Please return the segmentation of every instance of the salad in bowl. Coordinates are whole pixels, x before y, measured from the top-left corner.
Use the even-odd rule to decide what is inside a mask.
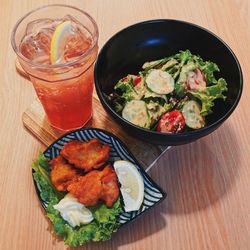
[[[157,60],[143,63],[142,69],[137,75],[129,74],[118,81],[115,85],[113,91],[108,97],[111,104],[117,112],[125,119],[131,123],[140,127],[164,133],[179,133],[187,131],[200,129],[206,125],[206,117],[213,112],[214,101],[219,98],[226,100],[227,83],[224,78],[216,78],[214,74],[220,70],[215,63],[208,61],[204,61],[200,56],[192,54],[189,50],[184,50],[174,55]]]

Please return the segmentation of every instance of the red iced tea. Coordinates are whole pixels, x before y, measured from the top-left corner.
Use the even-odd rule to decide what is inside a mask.
[[[87,26],[71,15],[66,15],[58,19],[44,18],[33,20],[27,24],[24,34],[17,48],[20,51],[19,60],[23,68],[29,75],[39,98],[47,115],[48,119],[53,127],[63,130],[69,130],[81,127],[91,118],[92,112],[93,74],[93,66],[97,53],[97,30],[94,35]],[[58,41],[52,46],[52,41],[56,32],[58,37],[63,36],[64,38]],[[67,32],[58,31],[59,25],[64,26],[65,22],[68,24]],[[55,62],[51,60],[53,52],[58,57]]]
[[[34,78],[32,80],[34,86],[37,94],[41,102],[49,120],[52,126],[65,131],[81,127],[91,118],[92,112],[92,104],[93,82],[93,66],[89,70],[80,76],[75,78],[54,82],[53,85],[48,85],[48,82],[40,79]]]

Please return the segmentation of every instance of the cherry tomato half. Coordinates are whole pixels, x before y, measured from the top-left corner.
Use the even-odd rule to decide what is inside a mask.
[[[141,80],[141,77],[140,76],[136,76],[133,80],[133,85],[135,86],[139,84]]]
[[[167,113],[163,115],[162,116],[158,123],[156,130],[159,132],[170,133],[176,133],[180,132],[184,129],[185,125],[185,121],[184,117],[182,113],[176,110]]]

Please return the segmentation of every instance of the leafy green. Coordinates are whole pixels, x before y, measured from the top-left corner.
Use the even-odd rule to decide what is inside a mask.
[[[175,85],[175,89],[174,91],[177,96],[181,97],[185,96],[188,92],[192,96],[200,100],[202,105],[201,113],[202,117],[212,113],[212,108],[214,105],[214,99],[222,98],[224,101],[226,97],[223,92],[227,91],[227,84],[225,79],[221,78],[216,81],[215,72],[219,72],[219,68],[215,63],[208,61],[204,61],[200,56],[196,55],[192,55],[190,51],[186,50],[187,51],[181,51],[177,54],[175,56],[181,66],[179,77]],[[198,68],[203,72],[205,77],[207,86],[204,92],[186,90],[185,85],[186,80],[187,82],[187,77],[189,72],[194,70]]]
[[[165,103],[163,106],[163,107],[165,111],[164,113],[165,113],[171,110],[171,108],[173,108],[172,104],[170,103]]]
[[[147,104],[151,102],[159,104],[163,106],[166,102],[166,100],[160,97],[154,96],[156,97],[152,96],[148,96],[150,97],[143,97],[142,100],[146,102],[144,103],[148,103]]]
[[[41,189],[41,194],[40,192],[41,198],[45,201],[47,201],[56,198],[54,197],[58,197],[60,200],[64,195],[64,193],[62,192],[58,192],[54,187],[51,182],[49,172],[49,168],[50,168],[48,159],[41,153],[40,153],[38,157],[38,159],[33,162],[32,167],[35,172],[33,174],[35,180],[39,185]]]
[[[117,91],[121,93],[121,97],[125,99],[126,102],[128,102],[132,100],[133,99],[132,94],[132,92],[135,92],[136,94],[136,90],[134,88],[133,84],[133,80],[131,76],[129,74],[127,77],[127,80],[123,80],[118,81],[114,88]]]
[[[126,100],[118,94],[115,92],[113,93],[111,93],[107,98],[111,104],[112,105],[113,105],[115,110],[117,113],[121,113],[123,109],[126,102]]]
[[[120,80],[115,86],[114,89],[117,90],[119,89],[122,93],[131,92],[133,88],[132,87],[129,83],[128,85],[128,82]]]
[[[65,245],[74,246],[80,246],[89,241],[102,241],[110,239],[113,232],[117,231],[119,226],[118,215],[122,212],[120,199],[117,200],[114,205],[110,209],[103,204],[94,208],[90,208],[93,214],[94,220],[90,223],[86,225],[82,225],[78,227],[72,228],[61,216],[58,210],[54,209],[54,205],[58,203],[63,197],[66,193],[59,192],[55,189],[51,183],[49,176],[49,163],[43,154],[39,154],[38,159],[33,162],[33,168],[35,172],[33,174],[35,180],[39,186],[40,190],[40,195],[43,200],[48,203],[46,210],[48,218],[50,219],[53,225],[54,229],[56,233],[64,238]]]
[[[211,96],[214,96],[214,98],[221,98],[225,100],[226,98],[227,97],[222,94],[223,92],[228,90],[227,85],[227,84],[224,78],[219,78],[216,85],[213,85],[206,88],[206,93]]]
[[[162,65],[167,63],[171,58],[172,60],[172,57],[168,57],[166,58],[165,58],[158,60],[153,61],[144,63],[143,67],[141,68],[145,69],[143,70],[147,72],[149,70],[154,68],[158,68],[162,66]]]
[[[146,102],[147,103],[152,102],[157,103],[163,106],[167,101],[167,99],[166,95],[157,94],[153,92],[149,89],[147,89],[147,90],[143,96],[142,95],[142,100]]]
[[[102,241],[110,239],[112,235],[119,227],[119,223],[117,217],[121,213],[121,209],[120,198],[115,203],[112,208],[107,208],[103,203],[100,207],[89,209],[92,211],[94,219],[92,222],[86,225],[81,225],[80,227],[72,228],[67,222],[63,220],[58,211],[53,208],[53,206],[48,207],[47,211],[47,215],[53,223],[55,232],[59,235],[64,237],[65,244],[72,246],[80,246],[89,241]]]
[[[109,99],[111,103],[114,107],[116,112],[119,113],[121,113],[126,103],[127,102],[131,101],[133,98],[132,94],[133,92],[136,93],[132,81],[133,80],[131,76],[127,76],[127,79],[122,79],[117,82],[114,88],[115,92],[110,94],[109,97]]]
[[[172,58],[170,60],[161,67],[161,69],[168,72],[169,70],[177,64],[178,64],[178,61],[176,59]]]
[[[179,53],[177,53],[174,57],[179,60],[181,65],[185,65],[193,56],[189,50],[184,50],[186,51],[179,51]]]
[[[211,108],[214,106],[214,100],[220,98],[224,100],[226,99],[226,96],[224,95],[223,94],[224,91],[227,91],[227,84],[225,80],[226,79],[220,78],[217,83],[218,84],[207,87],[205,92],[191,91],[189,91],[190,94],[201,101],[202,105],[202,108],[200,114],[203,116],[205,116],[213,112]]]
[[[50,166],[47,158],[41,153],[40,153],[38,157],[38,160],[36,161],[35,162],[39,165],[45,170],[48,172],[49,172],[50,168]]]
[[[40,196],[43,201],[50,201],[54,203],[52,204],[57,204],[59,201],[59,199],[56,193],[56,192],[52,186],[48,185],[48,184],[47,180],[43,177],[41,173],[37,172],[33,173],[34,180],[39,184],[40,190],[41,188]]]
[[[181,69],[180,73],[180,77],[179,81],[181,82],[185,82],[187,73],[192,70],[199,68],[204,74],[206,79],[207,85],[211,85],[212,84],[217,83],[217,81],[214,75],[215,72],[219,72],[219,68],[218,67],[215,63],[208,61],[204,61],[201,57],[197,55],[194,55],[188,50],[184,51],[181,51],[173,57],[175,58],[179,61],[179,65],[178,65]]]
[[[212,84],[216,84],[217,82],[217,81],[214,75],[215,72],[219,72],[219,68],[218,68],[217,64],[214,63],[209,61],[205,61],[207,62],[200,63],[200,68],[204,74],[206,79],[206,82],[208,86]]]

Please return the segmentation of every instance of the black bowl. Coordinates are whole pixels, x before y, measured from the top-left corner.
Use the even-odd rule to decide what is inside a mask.
[[[218,37],[209,31],[203,28],[193,24],[176,20],[151,20],[130,26],[122,30],[109,39],[100,52],[95,65],[94,75],[96,91],[103,106],[107,112],[133,136],[151,143],[165,145],[178,145],[188,143],[198,139],[212,132],[216,129],[229,117],[236,107],[240,99],[243,86],[243,78],[240,65],[236,57],[230,48]],[[228,84],[227,101],[217,100],[213,109],[213,113],[206,118],[207,124],[204,128],[192,131],[176,134],[166,134],[141,128],[136,126],[122,118],[111,106],[106,98],[112,91],[114,86],[118,80],[130,73],[135,74],[139,72],[144,62],[158,59],[175,54],[180,50],[184,50],[188,49],[194,54],[198,54],[205,60],[209,60],[215,62],[220,67],[220,73],[216,76],[225,78]]]

